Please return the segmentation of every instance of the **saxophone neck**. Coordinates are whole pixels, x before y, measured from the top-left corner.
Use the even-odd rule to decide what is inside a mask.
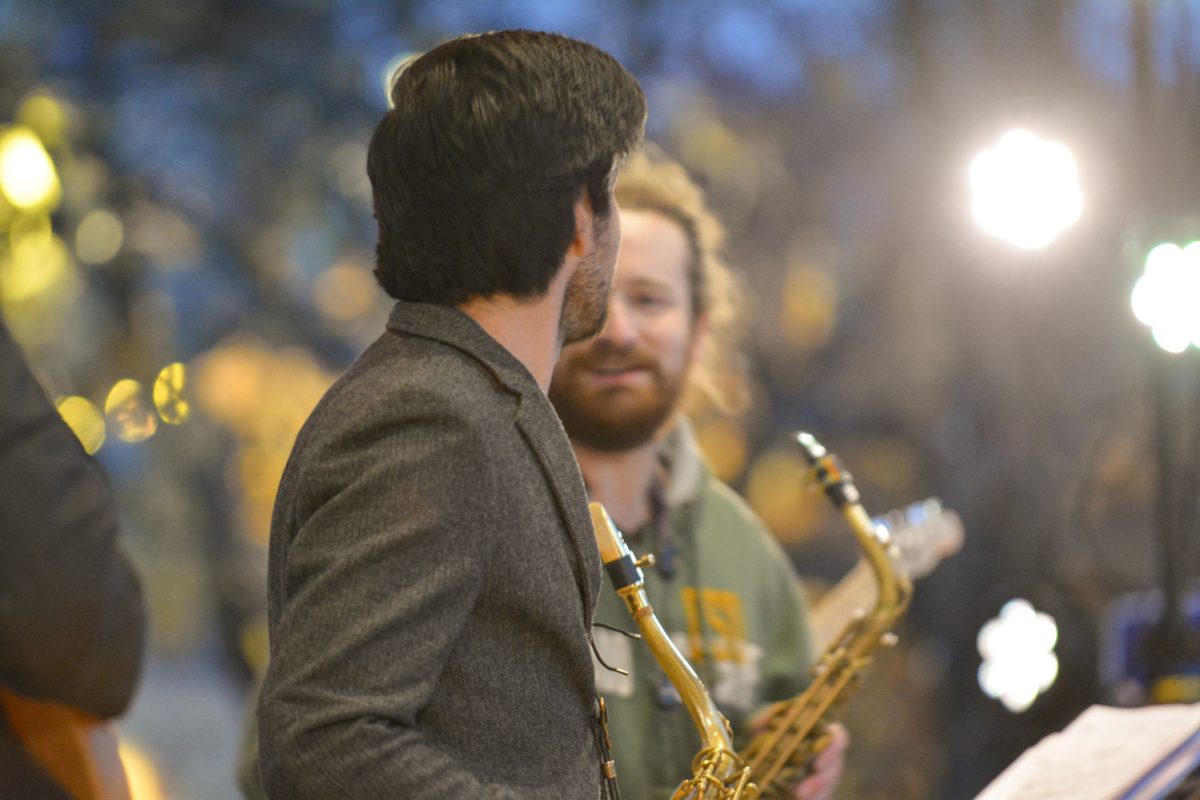
[[[624,602],[655,659],[680,696],[700,736],[703,746],[694,762],[695,775],[679,787],[673,798],[703,800],[749,800],[755,796],[753,784],[749,783],[749,772],[734,749],[730,724],[714,704],[703,683],[664,630],[656,617],[644,590],[644,577],[637,561],[602,506],[592,501],[589,507],[602,560],[615,589]]]
[[[896,569],[892,548],[891,535],[885,527],[875,524],[860,503],[856,502],[842,507],[842,512],[858,541],[860,552],[873,571],[877,587],[875,616],[887,616],[888,624],[906,609],[912,593],[911,578],[902,570]]]
[[[808,467],[808,477],[822,489],[848,522],[862,555],[872,570],[877,590],[875,605],[854,615],[813,665],[813,680],[803,694],[773,706],[766,729],[754,736],[742,755],[765,799],[787,796],[788,787],[803,777],[810,759],[828,743],[828,727],[840,707],[857,687],[863,671],[870,665],[875,649],[895,642],[891,629],[906,608],[911,594],[911,582],[905,573],[895,568],[890,551],[892,544],[887,528],[875,525],[861,505],[859,494],[848,471],[811,434],[799,433],[796,438]]]
[[[885,528],[875,525],[861,504],[861,497],[851,475],[838,458],[827,450],[815,437],[806,432],[800,432],[795,437],[809,470],[809,478],[825,493],[847,521],[858,542],[861,553],[873,570],[878,588],[875,617],[886,617],[889,623],[906,608],[911,594],[911,583],[907,575],[895,569],[889,550],[891,546],[890,535]]]

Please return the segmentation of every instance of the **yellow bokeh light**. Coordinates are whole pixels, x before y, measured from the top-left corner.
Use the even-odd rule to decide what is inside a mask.
[[[912,449],[900,441],[891,439],[879,439],[871,442],[854,454],[855,472],[863,485],[870,484],[896,495],[910,494],[913,490],[917,467]]]
[[[95,265],[107,263],[119,253],[124,241],[124,227],[120,219],[111,212],[103,209],[95,209],[84,217],[76,230],[75,243],[76,254],[81,262]]]
[[[127,247],[132,251],[145,255],[155,267],[162,269],[180,269],[193,267],[202,249],[202,237],[191,222],[179,213],[165,206],[142,200],[130,210],[125,218]]]
[[[827,342],[834,328],[837,299],[836,286],[827,272],[815,266],[802,264],[794,267],[787,273],[781,309],[781,326],[791,345],[804,350],[812,350]]]
[[[356,264],[344,262],[331,267],[318,276],[313,287],[313,303],[320,314],[336,322],[347,322],[363,316],[371,309],[379,295],[375,279],[369,270]]]
[[[61,101],[44,92],[39,92],[31,95],[21,103],[16,112],[16,119],[29,128],[47,145],[53,147],[61,143],[65,136],[68,120],[67,109]]]
[[[738,476],[745,465],[747,454],[746,436],[742,426],[733,420],[726,418],[715,418],[697,422],[696,427],[696,438],[699,446],[716,477],[725,482],[731,482]]]
[[[269,657],[269,646],[268,629],[266,619],[265,618],[249,623],[243,629],[239,638],[240,650],[244,658],[254,669],[257,674],[263,674],[267,668]]]
[[[246,501],[244,512],[247,535],[265,544],[269,533],[272,506],[279,481],[298,431],[334,378],[309,352],[296,347],[275,351],[260,341],[244,338],[221,345],[198,358],[193,365],[192,385],[196,404],[209,416],[231,428],[238,435],[239,449],[236,476]]]
[[[740,144],[736,135],[716,119],[709,118],[701,120],[687,131],[682,146],[682,156],[687,163],[698,165],[703,164],[711,172],[727,171],[738,159]]]
[[[0,134],[0,191],[17,209],[30,210],[51,210],[56,207],[61,197],[61,185],[51,157],[36,134],[25,126],[15,126]]]
[[[770,530],[785,542],[801,541],[813,534],[828,514],[827,504],[812,496],[806,476],[806,467],[798,454],[773,451],[765,454],[751,466],[746,489],[746,499]]]
[[[20,302],[40,295],[56,287],[73,266],[67,246],[52,232],[48,218],[43,215],[32,215],[16,219],[10,230],[10,252],[6,255],[0,255],[0,294],[6,302]]]
[[[128,784],[130,800],[164,800],[168,797],[157,769],[149,755],[144,750],[123,738],[119,740],[118,754],[123,766]]]
[[[276,447],[269,444],[255,444],[243,448],[239,460],[239,470],[243,485],[247,493],[252,499],[265,500],[273,500],[291,451],[287,448]]]
[[[147,403],[144,389],[139,382],[131,379],[124,379],[117,382],[110,391],[105,402],[105,414],[119,439],[128,442],[140,442],[152,436],[157,431],[157,418]]]
[[[263,348],[253,343],[233,342],[210,351],[194,363],[194,397],[201,408],[209,415],[230,427],[242,437],[253,436],[255,409],[262,405],[262,401],[271,397],[268,393],[268,355]]]
[[[106,438],[106,429],[104,417],[96,406],[85,398],[78,396],[70,396],[56,400],[57,410],[79,440],[87,453],[93,454],[99,450]]]
[[[159,372],[153,387],[152,394],[155,407],[164,422],[174,425],[182,424],[190,414],[190,404],[183,396],[186,380],[186,367],[181,363],[176,362],[165,367]]]

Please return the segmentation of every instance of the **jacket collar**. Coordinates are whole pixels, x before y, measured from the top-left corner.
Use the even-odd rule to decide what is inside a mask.
[[[440,341],[471,356],[490,372],[500,387],[516,398],[515,423],[535,454],[550,486],[577,558],[577,576],[586,622],[591,623],[599,588],[600,559],[587,504],[587,497],[580,472],[564,430],[548,399],[524,364],[490,335],[473,319],[455,307],[398,301],[389,316],[387,328],[393,331]]]
[[[542,394],[540,387],[523,363],[491,336],[471,317],[454,307],[434,304],[398,301],[391,312],[387,324],[389,330],[440,341],[464,352],[484,365],[500,385],[513,394],[523,396],[531,392]]]

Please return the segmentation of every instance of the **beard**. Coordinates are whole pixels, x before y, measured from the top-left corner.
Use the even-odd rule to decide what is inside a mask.
[[[593,238],[596,246],[581,259],[565,290],[559,324],[559,337],[561,345],[573,344],[593,337],[602,330],[607,316],[608,299],[619,242],[610,218],[603,220],[593,222]]]
[[[685,386],[685,372],[666,372],[653,357],[640,352],[636,346],[622,350],[600,339],[564,357],[554,375],[548,394],[570,439],[574,442],[600,452],[623,452],[637,448],[651,441],[675,411]],[[588,385],[585,373],[591,371],[618,371],[625,369],[645,369],[651,378],[647,386],[596,388]]]
[[[607,317],[607,304],[611,283],[611,272],[606,273],[593,263],[590,256],[579,265],[569,282],[565,292],[559,324],[559,339],[562,344],[567,345],[592,338],[602,330]]]

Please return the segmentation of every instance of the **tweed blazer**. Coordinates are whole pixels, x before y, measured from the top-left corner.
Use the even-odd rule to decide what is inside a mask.
[[[585,490],[567,438],[549,402],[525,367],[471,319],[453,308],[401,302],[392,311],[387,330],[329,390],[299,434],[280,486],[273,517],[269,555],[269,620],[271,660],[259,701],[260,770],[268,797],[294,800],[344,798],[511,798],[553,800],[600,797],[601,783],[589,634],[599,584],[600,562],[588,515]]]

